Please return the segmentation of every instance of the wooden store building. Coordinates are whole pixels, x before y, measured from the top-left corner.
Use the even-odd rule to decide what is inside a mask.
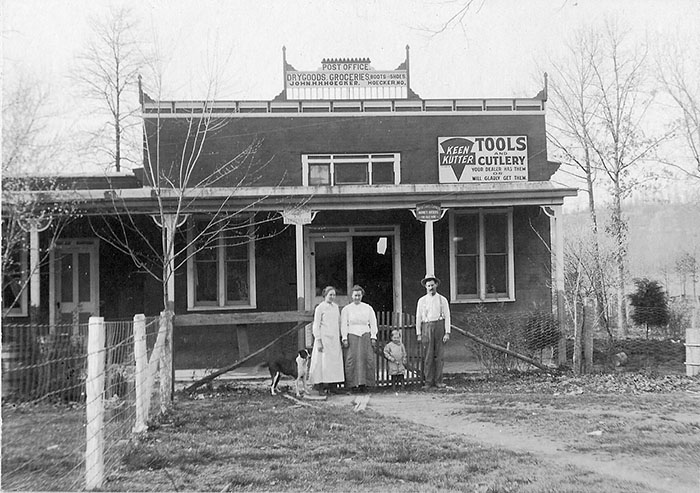
[[[105,176],[71,181],[70,189],[53,194],[78,197],[80,213],[62,232],[47,265],[31,278],[34,285],[10,310],[13,321],[26,321],[31,314],[52,324],[78,312],[81,319],[94,314],[110,319],[128,319],[138,312],[156,316],[164,307],[164,288],[146,272],[148,268],[108,235],[130,230],[159,246],[161,228],[175,229],[176,257],[165,297],[175,306],[174,363],[176,369],[218,368],[256,349],[311,313],[327,284],[336,286],[340,306],[346,304],[353,284],[364,286],[365,300],[379,312],[415,313],[416,300],[425,292],[419,281],[429,272],[441,279],[440,292],[450,300],[453,314],[478,309],[513,312],[527,310],[535,303],[552,311],[553,285],[563,291],[561,268],[553,270],[563,254],[560,217],[563,200],[577,192],[549,181],[559,164],[548,161],[545,121],[546,87],[534,98],[496,99],[422,99],[411,87],[408,46],[405,60],[394,70],[375,69],[369,59],[323,59],[318,70],[296,70],[283,55],[284,88],[278,96],[268,101],[161,101],[141,93],[144,134],[144,167],[132,176]],[[46,249],[40,226],[30,230],[30,243]],[[30,263],[30,251],[21,258]]]

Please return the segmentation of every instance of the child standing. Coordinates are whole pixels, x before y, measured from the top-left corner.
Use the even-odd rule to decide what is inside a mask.
[[[401,332],[398,328],[391,331],[391,342],[387,343],[384,349],[384,355],[389,362],[389,374],[391,377],[392,387],[396,392],[399,386],[403,387],[404,379],[404,373],[406,369],[407,357],[406,349],[401,341]]]

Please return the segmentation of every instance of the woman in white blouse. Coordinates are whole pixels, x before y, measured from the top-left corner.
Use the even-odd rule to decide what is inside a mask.
[[[333,286],[327,286],[323,291],[324,300],[315,309],[312,329],[314,338],[314,343],[311,358],[309,374],[309,380],[312,385],[319,384],[319,394],[329,394],[330,385],[344,382],[343,358],[340,340],[340,329],[339,325],[340,313],[339,306],[335,303],[336,291]]]
[[[377,334],[378,330],[376,315],[373,308],[366,303],[361,302],[365,290],[356,284],[352,289],[352,302],[343,308],[341,314],[341,334],[343,346],[345,350],[345,376],[346,388],[356,392],[364,392],[367,387],[376,385],[376,360],[374,352],[377,342]]]

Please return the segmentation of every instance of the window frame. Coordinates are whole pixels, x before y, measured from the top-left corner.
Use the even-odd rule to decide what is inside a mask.
[[[20,278],[19,280],[22,290],[17,301],[12,308],[6,309],[3,305],[3,317],[25,317],[29,316],[29,312],[28,308],[29,304],[29,298],[28,293],[30,289],[29,282],[29,255],[27,249],[22,246],[27,244],[28,237],[26,239],[18,243],[17,248],[19,255]]]
[[[363,185],[386,186],[397,185],[401,183],[401,177],[400,173],[401,163],[401,153],[397,152],[389,152],[385,153],[353,153],[335,154],[331,153],[321,154],[302,154],[302,186],[326,186]],[[366,164],[367,183],[337,183],[335,178],[336,174],[336,165],[340,166],[352,163],[361,163]],[[394,179],[393,183],[374,183],[374,179],[373,166],[380,163],[389,163],[393,164],[393,169]],[[313,165],[329,165],[329,183],[325,184],[318,184],[310,185],[310,167]]]
[[[449,258],[451,303],[479,303],[512,302],[516,300],[515,285],[514,262],[513,208],[498,208],[492,209],[481,208],[450,211],[449,218],[449,234],[451,239],[449,247]],[[457,290],[457,271],[456,218],[461,215],[477,215],[479,234],[478,243],[478,291],[476,295],[459,294]],[[506,262],[507,272],[506,278],[507,290],[505,297],[496,295],[489,295],[486,286],[487,275],[486,270],[486,255],[485,248],[486,238],[484,222],[484,216],[491,214],[505,215],[507,220],[506,237],[507,258]]]
[[[195,258],[196,254],[193,242],[194,227],[193,222],[212,219],[204,216],[195,216],[188,219],[187,238],[188,243],[186,268],[187,272],[187,311],[206,311],[252,309],[257,308],[256,291],[255,258],[255,241],[253,220],[251,216],[240,223],[248,223],[248,234],[252,239],[247,243],[249,296],[247,300],[242,302],[227,302],[226,275],[226,248],[224,235],[221,229],[217,234],[216,257],[217,271],[217,300],[215,304],[199,304],[196,299],[195,270]]]

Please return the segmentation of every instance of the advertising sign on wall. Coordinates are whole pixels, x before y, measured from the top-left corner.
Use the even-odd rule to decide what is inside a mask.
[[[475,182],[488,183],[499,182],[528,181],[528,153],[526,136],[452,136],[450,137],[438,137],[438,159],[439,183],[458,183]]]

